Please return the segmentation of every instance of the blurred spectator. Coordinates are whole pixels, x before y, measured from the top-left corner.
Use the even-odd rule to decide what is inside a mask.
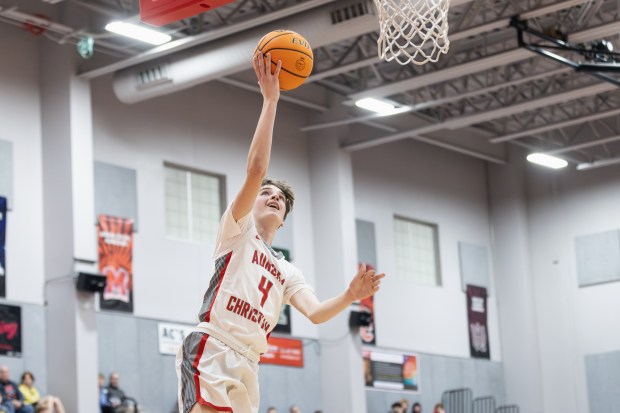
[[[114,372],[109,375],[109,383],[107,387],[107,406],[111,407],[113,413],[139,413],[139,407],[135,399],[128,397],[125,393],[119,386],[120,377],[118,373]]]
[[[292,405],[289,410],[290,412],[291,413],[301,413],[301,411],[299,407],[295,405]]]
[[[405,413],[403,410],[401,402],[396,402],[392,404],[391,408],[390,413]]]
[[[40,410],[58,413],[64,413],[65,411],[62,402],[56,397],[49,395],[45,397],[41,398],[39,391],[34,385],[35,379],[33,373],[26,371],[22,374],[21,383],[19,386],[19,390],[22,394],[24,398],[24,404],[33,406],[38,413]]]
[[[277,409],[274,407],[270,407],[267,409],[267,413],[277,413]]]
[[[105,385],[105,376],[100,372],[98,376],[99,395],[100,413],[114,413],[112,408],[108,400],[108,389]]]
[[[413,404],[412,409],[412,413],[420,413],[422,412],[422,408],[420,403],[418,402],[417,402]]]
[[[9,413],[34,413],[34,407],[31,405],[24,405],[24,398],[16,383],[10,380],[10,372],[8,366],[0,366],[0,391],[3,400],[2,405],[5,406]]]
[[[4,405],[3,400],[2,394],[0,391],[0,413],[9,413],[10,411],[8,407]]]
[[[439,403],[437,404],[436,404],[434,408],[434,412],[432,413],[445,413],[445,412],[443,404]]]
[[[409,406],[409,401],[406,399],[401,399],[400,404],[401,402],[401,408],[403,413],[407,413]]]

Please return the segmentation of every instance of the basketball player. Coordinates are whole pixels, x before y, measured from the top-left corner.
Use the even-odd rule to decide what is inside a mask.
[[[261,354],[267,351],[267,339],[278,320],[281,306],[288,302],[314,323],[325,322],[344,310],[353,302],[376,293],[384,274],[377,275],[362,265],[346,291],[336,297],[320,302],[305,281],[301,272],[271,248],[272,241],[293,206],[293,193],[285,182],[264,180],[268,169],[277,104],[280,96],[278,76],[281,69],[281,60],[272,75],[270,55],[257,54],[252,62],[263,97],[262,110],[249,151],[245,180],[240,190],[222,217],[215,249],[215,271],[205,296],[199,315],[200,323],[186,338],[177,356],[177,372],[179,379],[179,413],[229,412],[242,413],[259,413],[258,362]]]

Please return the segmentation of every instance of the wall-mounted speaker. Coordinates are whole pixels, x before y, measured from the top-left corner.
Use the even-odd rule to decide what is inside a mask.
[[[106,284],[106,276],[101,274],[97,274],[80,272],[77,274],[76,287],[78,291],[91,292],[101,292],[105,290]]]

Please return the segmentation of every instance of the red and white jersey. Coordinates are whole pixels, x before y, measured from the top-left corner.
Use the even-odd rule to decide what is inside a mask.
[[[259,235],[256,229],[252,212],[235,222],[230,205],[221,219],[214,255],[215,263],[215,270],[205,295],[199,315],[200,322],[208,322],[230,334],[238,340],[262,354],[267,351],[267,337],[278,321],[282,304],[289,304],[292,296],[302,289],[311,287],[306,283],[301,271],[286,260],[281,253],[275,252]]]

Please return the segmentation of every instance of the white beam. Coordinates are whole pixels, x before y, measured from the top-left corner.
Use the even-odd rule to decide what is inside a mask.
[[[415,112],[437,106],[489,93],[509,87],[552,76],[569,72],[574,69],[569,68],[562,68],[531,76],[517,79],[503,83],[491,86],[473,91],[442,98],[413,105],[408,108],[389,116],[393,116],[408,113]],[[386,117],[386,115],[376,114],[368,115],[317,124],[300,127],[300,131],[306,132],[308,131],[328,128],[366,121],[367,120],[382,117]]]
[[[575,125],[585,122],[613,116],[620,114],[620,108],[602,112],[600,112],[593,114],[550,124],[543,126],[501,136],[490,139],[489,142],[494,143],[499,143],[517,139],[521,137],[534,135],[552,130]]]
[[[411,137],[412,139],[445,149],[465,155],[490,162],[503,165],[507,163],[506,160],[489,155],[466,148],[455,145],[441,141],[437,139],[427,137],[425,136],[417,135]],[[346,150],[351,151],[355,149],[351,146],[345,146],[341,147]]]
[[[518,104],[506,107],[451,119],[441,123],[437,123],[366,141],[350,144],[345,147],[352,150],[363,149],[410,137],[414,137],[420,134],[432,132],[447,129],[456,129],[490,120],[504,117],[519,113],[525,112],[560,103],[617,89],[617,86],[609,83],[601,83],[585,87],[540,98],[536,100],[522,102]]]
[[[552,155],[559,154],[571,151],[605,144],[620,140],[620,135],[615,135],[617,136],[613,136],[596,140],[581,143],[544,152],[545,154]]]
[[[314,103],[288,95],[283,93],[279,96],[281,100],[301,106],[310,109],[320,112],[324,112],[328,110],[328,107]],[[240,88],[245,90],[252,91],[257,93],[261,93],[260,87],[240,81],[233,79],[224,77],[216,80],[219,82]]]
[[[611,158],[598,160],[596,160],[591,162],[581,163],[577,165],[577,170],[581,171],[614,165],[620,163],[620,157]]]

